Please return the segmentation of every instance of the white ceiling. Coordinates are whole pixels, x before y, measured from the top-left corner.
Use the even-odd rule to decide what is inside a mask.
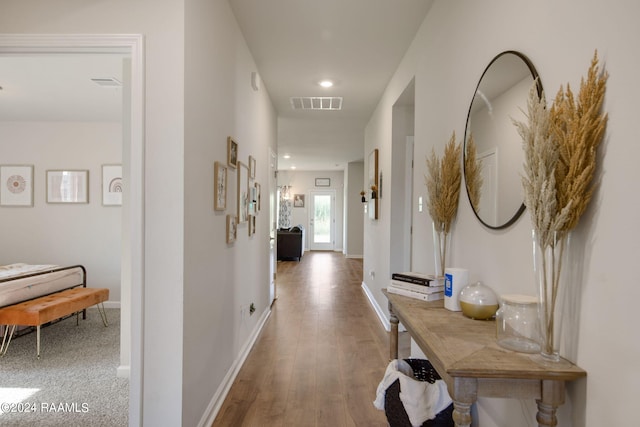
[[[278,115],[278,134],[279,169],[287,169],[294,165],[300,170],[328,170],[343,169],[349,161],[363,160],[364,128],[391,77],[432,4],[432,0],[228,0],[234,13],[257,65],[262,87],[268,91]],[[84,54],[28,55],[0,54],[0,120],[61,120],[118,121],[121,114],[121,89],[99,87],[90,79],[114,77],[122,81],[122,54],[106,53],[96,55]],[[339,111],[293,111],[289,98],[297,96],[343,96],[343,108]],[[317,84],[321,79],[331,79],[336,83],[331,89],[324,89]],[[288,160],[283,158],[284,153],[292,156]]]

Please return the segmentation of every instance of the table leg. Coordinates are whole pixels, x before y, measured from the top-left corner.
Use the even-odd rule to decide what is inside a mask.
[[[456,427],[470,427],[472,422],[471,411],[472,404],[477,400],[477,380],[473,378],[453,378],[454,384],[453,390],[449,390],[454,405],[453,418]]]
[[[390,359],[393,360],[398,358],[398,327],[399,321],[397,317],[393,311],[392,302],[388,302],[388,307],[390,314]]]
[[[542,394],[541,399],[536,400],[538,409],[536,417],[539,426],[545,426],[552,427],[557,426],[556,409],[564,403],[565,391],[565,381],[542,380]]]

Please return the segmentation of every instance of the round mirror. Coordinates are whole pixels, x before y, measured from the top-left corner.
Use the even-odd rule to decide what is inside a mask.
[[[542,94],[542,87],[536,71],[531,62],[523,54],[513,51],[507,51],[499,54],[492,60],[483,73],[475,91],[468,113],[464,142],[464,172],[468,196],[475,214],[484,225],[492,229],[506,228],[515,222],[525,209],[521,179],[524,157],[522,141],[511,119],[522,121],[526,119],[525,113],[529,91],[533,83],[537,78],[538,94]]]

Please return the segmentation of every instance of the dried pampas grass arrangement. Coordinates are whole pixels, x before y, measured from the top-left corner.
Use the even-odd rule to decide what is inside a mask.
[[[434,231],[440,234],[438,244],[440,268],[439,274],[444,274],[447,250],[446,237],[450,232],[452,223],[457,213],[461,180],[461,168],[460,161],[462,150],[461,144],[456,144],[455,131],[446,145],[442,160],[440,160],[433,149],[430,157],[426,159],[427,171],[425,178],[425,183],[428,193],[427,204],[429,213],[433,221]]]
[[[471,132],[466,142],[465,159],[464,166],[465,168],[464,172],[468,196],[471,204],[475,212],[479,212],[479,206],[483,181],[481,173],[482,169],[482,165],[477,160],[477,148]]]
[[[542,329],[542,354],[552,360],[559,360],[556,330],[561,322],[556,323],[556,311],[560,305],[558,301],[562,265],[568,234],[578,223],[593,196],[593,181],[597,160],[597,149],[603,138],[608,117],[602,110],[608,74],[599,70],[596,50],[586,80],[582,78],[579,92],[576,99],[569,85],[560,88],[550,108],[546,109],[546,102],[544,94],[539,97],[535,85],[530,89],[527,107],[527,123],[513,121],[522,139],[525,153],[524,175],[522,179],[525,196],[525,204],[529,210],[535,235],[534,255],[538,279]]]

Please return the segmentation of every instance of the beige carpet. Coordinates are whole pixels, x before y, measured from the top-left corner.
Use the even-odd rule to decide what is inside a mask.
[[[41,359],[36,358],[36,332],[12,340],[6,356],[0,358],[0,426],[128,426],[128,380],[116,377],[116,370],[119,364],[120,309],[106,309],[110,326],[105,328],[97,309],[88,309],[86,321],[81,319],[78,327],[74,317],[42,329],[41,336]]]

